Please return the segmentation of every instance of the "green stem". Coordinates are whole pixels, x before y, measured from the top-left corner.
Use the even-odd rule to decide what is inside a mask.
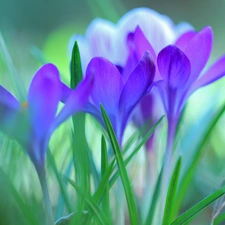
[[[50,198],[48,189],[46,179],[46,175],[44,166],[39,167],[35,166],[38,175],[42,190],[43,194],[44,203],[46,216],[46,224],[49,225],[54,225],[54,220],[53,213],[52,211]]]

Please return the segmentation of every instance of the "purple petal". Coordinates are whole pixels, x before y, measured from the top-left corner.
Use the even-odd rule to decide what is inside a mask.
[[[9,135],[13,136],[15,137],[17,132],[14,130],[16,130],[15,127],[19,127],[15,124],[18,118],[20,109],[20,104],[13,95],[0,85],[0,128]]]
[[[134,38],[135,45],[135,49],[138,59],[140,59],[146,50],[150,50],[149,51],[154,62],[156,65],[157,59],[157,57],[155,52],[152,46],[146,38],[143,33],[139,26],[138,26],[135,31]],[[161,76],[160,75],[157,66],[156,68],[154,81],[161,80]]]
[[[6,107],[11,109],[12,110],[17,110],[15,111],[19,110],[20,106],[20,104],[16,98],[8,91],[3,87],[0,84],[0,103],[2,107]]]
[[[57,109],[58,104],[61,96],[61,83],[58,70],[53,64],[47,64],[40,68],[37,72],[32,80],[28,94],[28,113],[31,124],[34,132],[34,136],[37,140],[35,141],[43,141],[43,139],[47,140],[46,139],[49,132],[49,129],[54,119]]]
[[[160,80],[160,81],[155,82],[155,86],[157,89],[162,100],[164,107],[164,108],[167,113],[168,116],[169,107],[168,104],[168,100],[169,94],[166,83],[164,80]]]
[[[119,105],[119,111],[126,117],[128,117],[128,115],[133,108],[138,102],[146,92],[149,86],[152,82],[154,78],[155,72],[155,66],[153,62],[151,60],[149,51],[147,51],[139,62],[129,77],[125,85],[121,94]]]
[[[189,31],[185,33],[178,38],[175,44],[177,46],[178,46],[183,52],[191,40],[197,33],[194,31]]]
[[[72,92],[72,89],[68,87],[68,86],[61,82],[61,96],[60,101],[64,103],[65,103]]]
[[[162,77],[165,81],[170,89],[177,89],[182,90],[185,86],[187,83],[190,73],[190,63],[187,57],[178,47],[169,45],[171,46],[166,47],[159,53],[157,61],[159,71]]]
[[[118,25],[118,29],[115,38],[117,54],[117,56],[121,63],[121,65],[125,65],[128,54],[128,52],[125,44],[127,35],[130,32],[134,32],[137,26],[139,25],[144,34],[147,39],[155,49],[156,54],[165,46],[174,42],[175,38],[175,28],[173,22],[167,17],[158,13],[155,11],[148,8],[139,8],[131,10],[127,13],[119,20]],[[123,58],[120,58],[122,54]],[[118,61],[116,64],[120,64]]]
[[[155,106],[155,101],[154,96],[151,91],[150,93],[146,95],[142,98],[137,106],[134,110],[133,121],[135,125],[139,128],[141,128],[145,126],[147,122],[149,124],[148,129],[152,124],[153,113],[153,109]]]
[[[92,59],[88,66],[86,76],[94,76],[94,83],[92,92],[91,96],[96,107],[99,108],[100,103],[103,105],[108,114],[114,114],[118,109],[119,98],[123,87],[123,83],[121,75],[116,67],[111,62],[104,58],[97,57]]]
[[[87,103],[89,97],[93,87],[93,76],[88,76],[75,88],[77,89],[73,90],[67,99],[63,108],[60,112],[55,120],[53,125],[51,129],[52,130],[56,129],[59,125],[71,116],[79,111],[82,111]]]
[[[225,55],[224,55],[211,66],[197,81],[193,84],[191,88],[190,93],[194,92],[195,90],[203,86],[205,86],[219,79],[225,75]]]
[[[125,66],[122,71],[123,82],[125,83],[136,66],[139,60],[139,58],[137,56],[134,43],[134,33],[129,33],[127,37],[127,44],[129,49],[129,53],[127,61]]]
[[[206,27],[201,31],[193,37],[187,46],[184,51],[186,55],[189,59],[191,64],[191,72],[190,77],[188,82],[190,87],[191,86],[193,82],[197,79],[208,60],[211,53],[213,40],[213,35],[212,30],[210,27]]]
[[[148,50],[150,53],[155,63],[156,61],[156,56],[155,52],[153,48],[147,39],[144,35],[142,31],[138,25],[134,33],[134,40],[135,44],[136,52],[138,59],[142,59],[140,58],[143,56],[144,52]]]

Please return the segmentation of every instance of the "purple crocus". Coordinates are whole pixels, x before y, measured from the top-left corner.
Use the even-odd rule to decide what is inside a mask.
[[[37,169],[44,167],[45,158],[45,154],[49,140],[53,131],[64,121],[71,115],[81,109],[88,99],[91,90],[92,82],[92,77],[86,79],[73,91],[67,97],[64,107],[57,117],[56,115],[58,104],[66,92],[61,89],[65,86],[60,80],[58,68],[51,64],[46,64],[37,71],[30,85],[26,102],[21,103],[10,93],[4,87],[0,86],[0,129],[17,140],[29,156]]]
[[[85,71],[88,63],[91,58],[95,56],[105,57],[119,67],[125,82],[146,50],[149,50],[151,54],[152,59],[156,64],[156,56],[160,50],[169,44],[173,44],[178,37],[187,30],[193,29],[188,23],[182,23],[175,26],[170,18],[160,14],[155,11],[148,8],[138,8],[130,11],[120,18],[116,25],[109,21],[98,18],[92,21],[88,27],[85,36],[76,34],[71,38],[70,45],[71,47],[75,41],[78,41],[81,54],[83,71]],[[157,97],[150,92],[146,98],[143,98],[137,106],[138,108],[134,114],[134,121],[139,121],[145,119],[144,123],[148,123],[150,127],[156,122],[163,113],[161,109],[153,119],[153,115],[149,109],[158,107],[159,104],[151,105],[151,99],[156,99]],[[154,81],[161,79],[159,75],[157,67],[156,68]],[[148,142],[147,150],[149,149],[151,141]],[[142,124],[134,122],[135,124],[141,126]],[[150,120],[153,123],[149,123]]]
[[[201,87],[212,83],[225,75],[225,56],[223,56],[214,63],[208,70],[204,71],[204,69],[211,53],[213,40],[213,35],[211,27],[207,27],[197,33],[195,32],[188,32],[183,35],[177,40],[176,45],[170,45],[164,48],[158,55],[157,60],[158,70],[163,80],[156,82],[156,86],[158,89],[164,104],[164,106],[168,119],[168,129],[167,154],[171,155],[174,136],[178,120],[181,112],[189,96],[196,90]]]
[[[97,57],[93,58],[88,65],[86,73],[86,77],[94,76],[94,80],[93,89],[91,95],[91,99],[87,105],[86,104],[85,110],[95,116],[99,122],[103,125],[104,124],[101,116],[100,109],[100,103],[103,105],[110,119],[120,144],[122,143],[122,138],[124,130],[129,118],[130,114],[133,109],[137,104],[141,98],[145,95],[154,78],[155,70],[155,65],[151,60],[148,50],[140,60],[135,67],[131,72],[126,80],[124,80],[116,66],[105,58]]]

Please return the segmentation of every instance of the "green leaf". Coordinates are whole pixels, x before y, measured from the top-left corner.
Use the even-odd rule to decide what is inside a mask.
[[[222,223],[223,222],[225,222],[225,212],[223,213],[216,218],[215,219],[213,222],[213,225],[218,225]]]
[[[209,138],[211,133],[219,120],[224,113],[225,109],[225,103],[214,116],[210,122],[204,134],[200,140],[194,152],[195,152],[195,154],[193,158],[191,159],[191,163],[187,169],[186,169],[184,175],[183,173],[182,178],[179,189],[178,189],[176,209],[175,209],[178,213],[182,200],[183,199],[191,181],[196,169],[199,164],[199,161],[201,158],[202,151],[204,150],[204,147],[207,142]]]
[[[108,155],[106,141],[104,137],[105,136],[102,136],[101,143],[101,171],[102,179],[108,167]],[[109,189],[109,182],[107,181],[105,190],[102,196],[102,210],[107,216],[107,218],[111,218],[110,211],[110,206]]]
[[[157,181],[153,194],[152,201],[150,205],[148,214],[145,225],[149,225],[153,224],[153,221],[156,208],[159,196],[160,196],[161,185],[162,181],[163,167],[162,167],[159,175]]]
[[[111,123],[102,105],[100,105],[101,110],[104,121],[109,137],[115,156],[120,174],[121,180],[123,185],[126,198],[128,207],[130,220],[130,224],[135,225],[139,224],[138,223],[137,214],[134,197],[133,193],[129,179],[126,169],[122,154]]]
[[[164,117],[163,115],[156,123],[147,133],[142,140],[138,145],[132,152],[125,160],[125,165],[129,165],[128,164],[130,161],[137,153],[141,148],[147,141],[155,130],[156,128],[162,120]],[[111,177],[110,184],[110,188],[111,188],[119,176],[119,171],[116,171],[112,178]]]
[[[102,178],[98,187],[98,188],[94,194],[93,198],[97,203],[99,201],[102,195],[103,194],[109,179],[111,175],[112,174],[115,167],[115,159],[113,159],[109,165]]]
[[[99,207],[92,198],[83,191],[83,189],[79,188],[76,184],[75,182],[68,178],[64,177],[75,189],[78,194],[82,197],[89,207],[98,223],[96,224],[103,225],[108,225],[110,224],[105,215]],[[89,212],[88,213],[89,215]]]
[[[70,85],[72,89],[75,89],[78,84],[79,84],[83,77],[82,72],[82,68],[80,54],[78,45],[77,41],[75,41],[72,52],[71,65],[71,80]]]
[[[8,50],[3,37],[0,31],[0,51],[2,54],[4,61],[5,59],[5,64],[6,64],[9,71],[9,73],[11,80],[13,84],[14,90],[20,101],[22,102],[26,100],[26,96],[27,96],[24,84],[23,85],[22,80],[21,78],[17,72],[17,71],[10,56],[10,54]]]
[[[224,187],[218,190],[212,194],[201,201],[185,212],[174,221],[170,224],[173,225],[181,225],[188,221],[191,218],[195,215],[196,215],[202,211],[200,210],[202,210],[210,204],[216,200],[220,197],[225,194],[225,185]]]
[[[126,165],[127,165],[127,164],[140,149],[147,141],[155,130],[156,128],[162,120],[164,117],[163,115],[156,123],[148,132],[144,137],[137,147],[134,150],[126,159],[125,161]]]
[[[85,193],[90,194],[90,169],[89,150],[88,145],[86,140],[85,129],[85,116],[82,112],[72,116],[73,125],[72,138],[73,159],[74,163],[76,181],[78,185]],[[71,64],[71,79],[70,81],[71,89],[75,89],[82,79],[82,71],[81,62],[78,44],[79,43],[75,42],[72,53]],[[79,197],[77,201],[78,207],[78,211],[82,211],[84,208],[84,199]]]
[[[138,135],[140,132],[139,131],[135,131],[128,139],[124,144],[122,149],[123,155],[128,151],[134,142],[138,137]]]
[[[99,201],[103,193],[107,183],[115,168],[115,158],[114,158],[109,165],[103,177],[102,178],[97,190],[96,191],[94,195],[94,197],[95,201]],[[125,165],[129,165],[128,164],[133,157],[141,148],[146,142],[154,131],[163,118],[165,116],[162,116],[156,124],[152,127],[139,144],[125,161]],[[119,171],[116,171],[110,181],[110,185],[109,187],[111,188],[119,176]]]
[[[2,180],[6,185],[15,201],[21,211],[29,224],[36,225],[38,225],[39,224],[32,211],[24,202],[22,198],[20,196],[16,189],[15,189],[13,185],[9,179],[7,175],[2,169],[0,166],[0,180]]]
[[[181,158],[180,156],[177,162],[172,175],[171,178],[168,190],[165,207],[164,212],[163,220],[162,225],[166,225],[170,224],[173,218],[172,219],[173,214],[174,204],[175,204],[175,200],[177,189],[179,177],[181,166]]]
[[[67,192],[66,187],[61,177],[56,165],[55,160],[50,150],[48,148],[47,155],[47,159],[49,163],[50,167],[51,166],[54,173],[58,182],[60,189],[60,193],[61,193],[63,198],[65,202],[66,207],[68,211],[68,212],[72,212],[73,210],[73,208],[71,204],[69,199],[70,199]]]

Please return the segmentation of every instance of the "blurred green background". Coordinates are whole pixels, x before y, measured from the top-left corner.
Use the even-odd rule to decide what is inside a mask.
[[[168,15],[176,23],[183,21],[189,22],[198,30],[208,25],[212,26],[214,33],[215,44],[214,45],[214,55],[219,56],[225,52],[225,1],[221,0],[214,1],[210,0],[188,0],[190,1],[182,0],[138,0],[140,1],[122,0],[105,1],[103,0],[86,0],[82,1],[72,0],[55,1],[51,0],[0,0],[0,28],[12,55],[15,64],[21,75],[33,73],[36,69],[35,63],[30,56],[30,48],[34,45],[43,50],[48,61],[52,61],[58,65],[63,72],[65,71],[65,64],[68,62],[62,62],[62,54],[67,54],[66,49],[69,38],[72,34],[77,32],[84,33],[87,26],[93,18],[100,17],[117,22],[119,17],[131,9],[138,7],[149,7],[159,12],[159,13]],[[57,61],[57,55],[60,55],[60,60]]]

